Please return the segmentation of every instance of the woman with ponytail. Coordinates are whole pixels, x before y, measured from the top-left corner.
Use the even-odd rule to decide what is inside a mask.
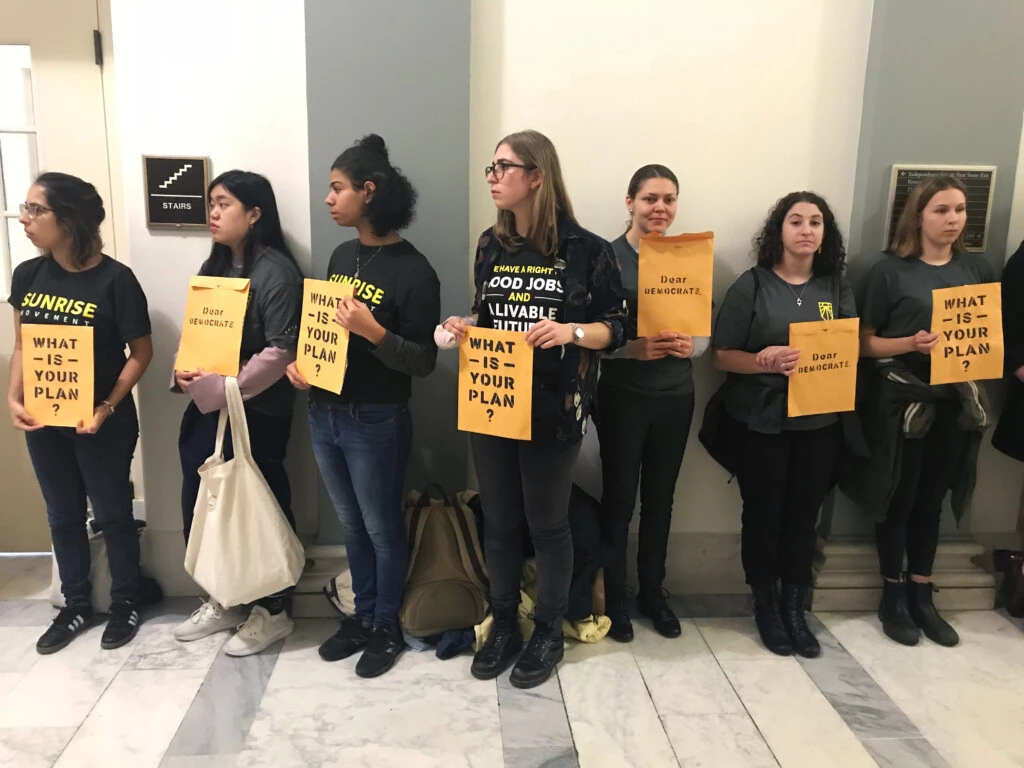
[[[327,280],[353,285],[354,296],[339,303],[335,321],[350,333],[346,374],[341,394],[311,386],[292,363],[287,374],[295,388],[310,390],[309,420],[314,451],[323,480],[345,531],[345,541],[355,600],[355,616],[342,619],[340,629],[318,649],[324,661],[335,661],[363,651],[354,671],[361,677],[376,677],[390,670],[405,646],[398,616],[403,599],[408,556],[403,504],[405,474],[411,450],[412,422],[408,405],[413,377],[425,377],[434,370],[437,349],[432,336],[440,314],[440,283],[428,259],[398,233],[413,220],[416,192],[407,178],[391,165],[383,138],[370,134],[342,153],[332,165],[329,192],[325,201],[336,225],[355,228],[358,238],[338,245],[329,262]]]
[[[14,427],[26,433],[27,446],[45,501],[65,606],[36,644],[38,653],[49,654],[61,650],[94,622],[90,578],[90,550],[86,526],[88,497],[105,541],[112,583],[110,616],[100,641],[103,649],[116,649],[133,640],[140,623],[138,608],[140,546],[133,515],[130,467],[140,431],[132,391],[152,359],[151,329],[146,298],[131,269],[102,253],[100,226],[105,217],[103,202],[93,185],[64,173],[43,173],[30,188],[19,217],[27,238],[45,254],[20,264],[14,271],[9,301],[15,312],[15,348],[11,358],[8,402]],[[24,408],[21,326],[27,324],[93,327],[94,381],[94,410],[91,423],[80,423],[77,428],[40,426]]]

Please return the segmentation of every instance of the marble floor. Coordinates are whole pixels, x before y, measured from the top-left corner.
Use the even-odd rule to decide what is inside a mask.
[[[100,650],[98,626],[53,657],[37,656],[33,644],[54,613],[45,600],[50,565],[47,558],[0,558],[0,767],[225,768],[229,766],[517,767],[536,768],[639,766],[835,768],[999,768],[1024,765],[1024,623],[992,611],[949,614],[964,642],[950,650],[926,642],[909,650],[887,640],[870,614],[819,614],[811,619],[825,649],[819,660],[774,657],[760,647],[745,598],[711,597],[674,600],[684,618],[682,638],[667,641],[637,620],[635,643],[569,644],[557,677],[533,692],[513,689],[505,679],[484,684],[469,677],[469,655],[441,662],[430,651],[404,654],[393,672],[375,680],[361,680],[353,674],[355,659],[326,665],[316,656],[316,646],[335,629],[333,620],[300,620],[293,635],[256,658],[232,659],[220,652],[227,634],[186,645],[175,642],[169,632],[198,602],[174,598],[150,613],[134,644],[113,652]]]

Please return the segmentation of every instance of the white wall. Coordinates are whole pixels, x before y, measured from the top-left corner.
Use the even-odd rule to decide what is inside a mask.
[[[813,189],[828,198],[845,233],[851,213],[872,0],[775,0],[769,4],[746,0],[645,0],[636,4],[609,0],[496,0],[474,4],[471,74],[471,243],[495,216],[482,172],[501,136],[526,127],[540,130],[555,142],[578,219],[586,227],[610,239],[621,234],[626,216],[624,197],[629,178],[640,165],[655,162],[670,166],[680,178],[680,203],[674,232],[714,230],[716,237],[716,292],[719,298],[736,276],[750,265],[750,241],[776,198],[796,189]],[[718,382],[706,358],[696,364],[698,402],[694,429],[676,492],[675,531],[738,532],[740,507],[737,491],[696,442],[696,429],[706,399]]]
[[[117,121],[129,261],[148,296],[154,329],[155,358],[139,388],[149,541],[146,565],[155,571],[165,588],[178,593],[192,589],[182,570],[180,475],[177,447],[179,420],[187,402],[184,396],[171,394],[167,388],[181,325],[188,282],[210,250],[209,234],[178,234],[146,229],[141,156],[147,154],[209,156],[213,175],[236,167],[266,174],[274,186],[284,226],[302,268],[308,275],[310,262],[310,219],[303,3],[299,0],[180,0],[172,4],[113,0],[111,8],[117,111],[109,117]],[[306,531],[316,526],[315,492],[302,492],[316,487],[316,472],[302,409],[297,409],[290,451],[290,477],[295,488],[295,514]]]

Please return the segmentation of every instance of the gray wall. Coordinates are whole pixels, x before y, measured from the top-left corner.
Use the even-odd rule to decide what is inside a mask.
[[[857,287],[881,252],[891,166],[897,163],[979,165],[998,166],[986,256],[999,273],[1006,253],[1006,242],[1024,110],[1024,47],[1019,36],[1024,26],[1024,3],[1019,0],[987,0],[978,3],[961,0],[875,0],[866,80],[850,237],[850,277]],[[839,498],[832,523],[832,534],[866,533],[871,528],[845,499]],[[980,484],[974,507],[985,504],[986,487]],[[991,449],[987,442],[980,461],[985,462]],[[946,530],[952,529],[947,515]]]
[[[404,234],[432,262],[442,284],[442,318],[467,311],[470,303],[466,272],[468,253],[468,195],[470,0],[433,0],[419,3],[406,0],[306,0],[305,5],[313,276],[324,277],[332,248],[355,235],[354,229],[339,230],[321,202],[327,194],[330,165],[340,152],[367,132],[379,133],[388,144],[392,161],[409,177],[420,194],[415,221]],[[441,352],[434,374],[414,382],[412,409],[416,433],[407,484],[416,488],[433,479],[455,492],[466,487],[467,441],[456,429],[457,354]],[[337,542],[343,538],[332,507],[322,487],[320,495],[321,543]]]

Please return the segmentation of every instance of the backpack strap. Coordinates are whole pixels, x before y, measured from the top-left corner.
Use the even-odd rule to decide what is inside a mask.
[[[482,551],[475,525],[469,525],[474,515],[461,502],[460,498],[454,497],[452,505],[446,505],[446,511],[449,516],[452,528],[456,536],[464,569],[472,582],[487,595],[489,591],[489,579],[483,562]]]

